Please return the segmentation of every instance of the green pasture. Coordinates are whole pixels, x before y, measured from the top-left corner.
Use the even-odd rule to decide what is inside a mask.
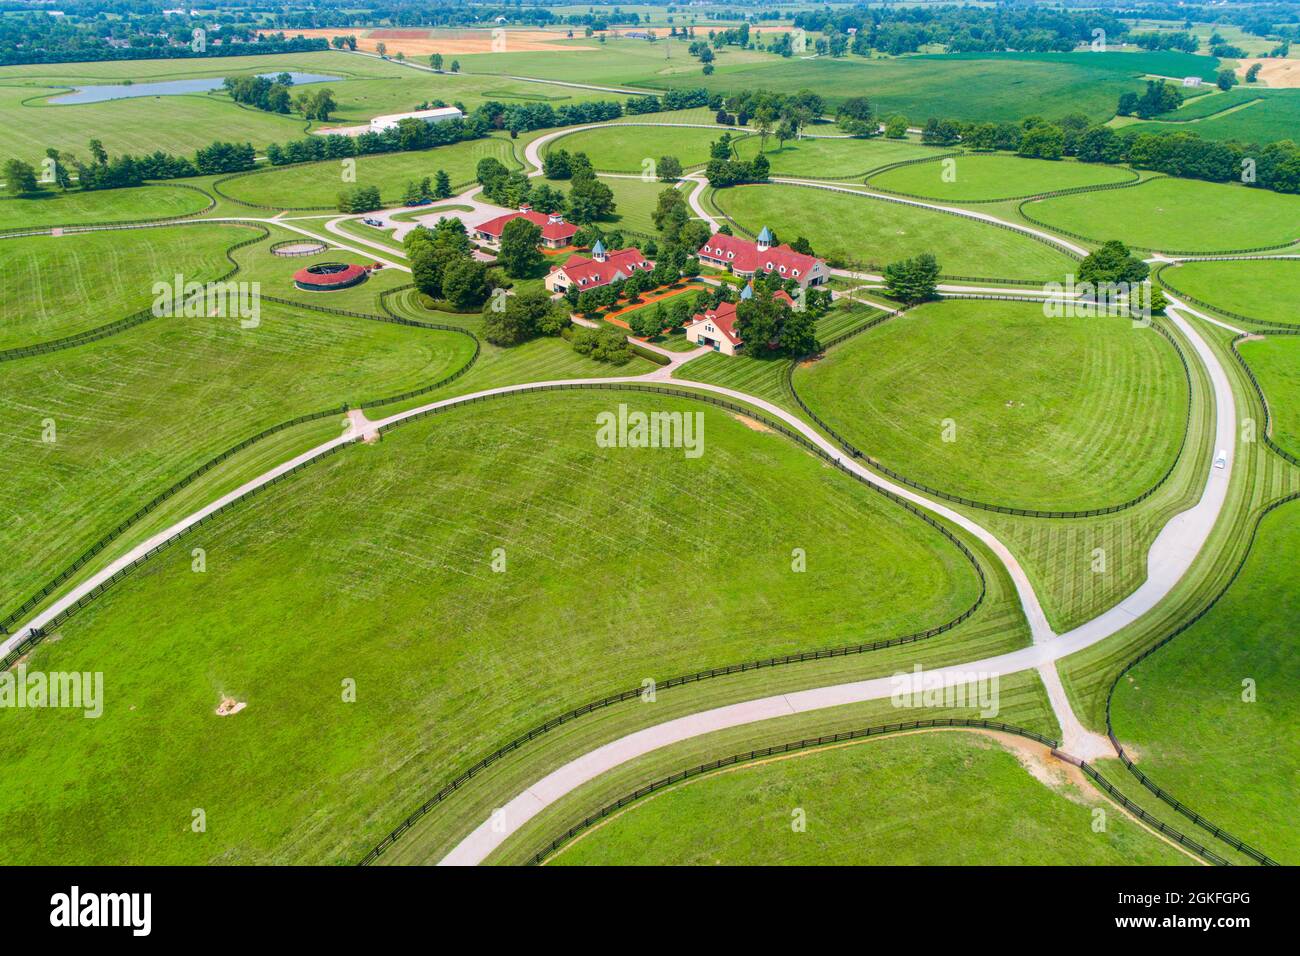
[[[561,149],[571,152],[585,152],[596,169],[614,172],[643,173],[647,159],[657,164],[663,156],[676,156],[685,168],[708,162],[710,143],[718,139],[723,128],[704,129],[691,127],[635,126],[624,122],[608,128],[586,129],[554,139],[546,144],[545,151]],[[644,117],[644,122],[656,122],[655,114]]]
[[[1174,461],[1182,441],[1187,394],[1181,363],[1169,342],[1152,329],[1135,329],[1127,318],[1046,318],[1040,304],[954,300],[919,307],[827,351],[823,359],[796,369],[794,385],[808,406],[869,456],[909,478],[954,495],[1026,509],[1083,510],[1126,502],[1154,484]]]
[[[168,549],[63,626],[35,652],[29,665],[48,670],[99,670],[105,674],[105,712],[94,722],[70,712],[17,712],[4,731],[23,744],[0,749],[0,772],[26,783],[0,797],[1,840],[11,861],[354,862],[450,772],[555,712],[653,677],[772,654],[904,632],[949,618],[974,598],[977,578],[963,557],[933,530],[871,490],[838,474],[777,435],[755,432],[724,411],[685,400],[607,393],[526,396],[470,406],[393,430],[376,446],[352,446],[252,499]],[[625,398],[634,409],[703,413],[704,454],[690,459],[679,449],[602,448],[593,441],[597,417]],[[665,577],[685,568],[711,579],[749,582],[745,587],[701,591],[687,604],[662,600]],[[808,571],[791,573],[791,548],[806,541]],[[195,805],[207,812],[208,832],[197,836],[188,827]],[[229,718],[214,713],[224,695],[248,704]],[[206,572],[190,570],[195,546],[206,551]],[[592,567],[618,584],[593,584]],[[700,498],[733,504],[700,509]],[[352,681],[355,703],[341,694]]]
[[[1001,200],[1072,188],[1120,183],[1136,179],[1134,173],[1124,168],[1075,162],[1028,159],[1008,155],[964,154],[958,156],[886,170],[869,178],[868,185],[879,189],[951,202]]]
[[[0,230],[13,230],[61,225],[95,225],[118,222],[186,216],[205,210],[210,199],[204,193],[176,184],[163,183],[138,187],[84,192],[76,190],[65,192],[45,190],[31,197],[0,199]]]
[[[809,137],[780,144],[773,136],[769,136],[763,154],[769,162],[772,175],[819,178],[852,178],[892,163],[938,155],[942,150],[911,140],[896,140],[880,137],[869,139],[845,138],[817,138]],[[741,158],[748,160],[758,155],[761,138],[754,134],[739,142],[737,150]]]
[[[1300,458],[1300,336],[1270,336],[1265,338],[1240,342],[1238,346],[1239,351],[1257,377],[1268,401],[1273,441],[1292,454]]]
[[[1300,260],[1259,258],[1230,261],[1190,261],[1164,267],[1159,278],[1176,294],[1183,293],[1235,313],[1249,316],[1263,324],[1273,323],[1300,324]]]
[[[888,263],[926,252],[934,253],[945,275],[1055,281],[1076,269],[1075,261],[1053,246],[1020,233],[968,218],[903,203],[870,198],[846,192],[773,184],[736,187],[712,193],[716,206],[755,235],[767,224],[785,241],[803,234],[819,256],[875,272]]]
[[[957,731],[911,734],[795,753],[711,774],[639,801],[578,838],[552,860],[567,865],[985,865],[1174,865],[1194,862],[1105,801],[1092,785],[1046,769],[1042,746]],[[1092,828],[1093,807],[1105,807],[1108,825],[1100,834]],[[1022,764],[1033,759],[1051,783],[1036,778]],[[1017,751],[1031,748],[1033,756],[1018,757]]]

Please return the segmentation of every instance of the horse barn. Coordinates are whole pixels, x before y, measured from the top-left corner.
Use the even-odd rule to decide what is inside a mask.
[[[397,128],[400,122],[405,119],[414,119],[423,121],[427,123],[437,123],[455,119],[462,119],[464,114],[456,107],[442,107],[431,109],[395,114],[384,115],[373,117],[370,121],[370,131],[378,133]]]

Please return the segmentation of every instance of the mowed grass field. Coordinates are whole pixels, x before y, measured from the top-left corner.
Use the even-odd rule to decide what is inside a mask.
[[[1281,246],[1300,240],[1300,197],[1241,186],[1167,177],[1152,179],[1130,189],[1089,192],[1028,202],[1022,206],[1023,213],[1048,226],[1098,241],[1116,238],[1142,249],[1206,253]]]
[[[773,59],[759,63],[730,66],[723,59],[712,76],[678,74],[630,78],[635,85],[706,88],[725,93],[761,88],[790,93],[807,88],[820,92],[832,107],[851,96],[869,96],[880,115],[903,113],[917,126],[934,116],[967,121],[1021,121],[1029,111],[1050,119],[1081,111],[1097,122],[1111,118],[1121,92],[1142,90],[1146,74],[1176,76],[1199,75],[1212,80],[1218,62],[1212,57],[1173,53],[1080,53],[951,54],[868,60],[860,57],[801,59]]]
[[[1046,318],[1040,305],[1008,302],[953,301],[924,305],[829,350],[821,360],[797,368],[793,384],[809,406],[868,455],[909,478],[952,494],[994,504],[1045,510],[1082,510],[1122,503],[1150,488],[1174,461],[1183,437],[1187,390],[1181,364],[1168,340],[1152,329],[1135,329],[1127,318]]]
[[[269,427],[308,412],[376,399],[435,381],[467,360],[473,344],[461,335],[305,312],[263,301],[259,327],[241,330],[238,318],[159,318],[87,345],[0,364],[0,454],[8,464],[0,481],[0,550],[10,557],[0,565],[0,604],[6,611],[22,602],[103,535],[159,493],[214,456]]]
[[[0,794],[0,842],[9,861],[354,862],[458,768],[556,712],[639,682],[721,663],[911,631],[952,617],[978,593],[975,571],[942,536],[885,498],[832,470],[776,434],[756,432],[718,408],[650,395],[570,392],[480,403],[403,426],[372,446],[353,446],[257,496],[164,552],[67,623],[35,652],[28,666],[45,670],[99,670],[105,674],[105,712],[97,721],[68,712],[15,712],[5,724],[0,774],[26,783]],[[600,448],[594,441],[596,414],[615,409],[621,397],[636,410],[703,413],[704,454],[690,459],[679,449]],[[692,589],[689,600],[668,599],[664,583],[687,567],[702,579],[747,582],[741,587]],[[224,694],[248,705],[230,718],[213,713]],[[206,834],[190,833],[191,810],[200,805],[208,817]],[[808,571],[791,572],[791,548],[807,547]],[[207,550],[206,573],[191,571],[193,547]],[[355,682],[355,703],[342,699],[345,678]],[[491,568],[496,548],[504,549],[504,572]]]
[[[609,128],[583,130],[552,140],[545,145],[545,152],[561,149],[571,152],[585,152],[597,170],[627,173],[641,173],[648,168],[647,162],[657,164],[661,157],[674,156],[686,167],[707,163],[711,143],[719,138],[725,127],[710,128],[630,125],[628,121]],[[655,114],[642,117],[648,123],[655,123]]]
[[[1270,89],[1242,86],[1225,93],[1202,97],[1166,116],[1168,121],[1147,121],[1139,124],[1145,132],[1193,132],[1205,139],[1263,144],[1284,139],[1294,139],[1300,126],[1300,90]]]
[[[61,236],[41,235],[0,240],[0,271],[5,277],[5,292],[0,298],[0,349],[29,345],[81,332],[115,321],[152,305],[156,281],[172,284],[178,274],[184,282],[208,282],[226,273],[232,267],[224,251],[238,242],[258,237],[260,229],[215,223],[109,232],[72,233]]]
[[[1203,619],[1126,675],[1116,689],[1112,709],[1115,732],[1128,749],[1132,745],[1138,765],[1151,778],[1218,825],[1285,864],[1300,863],[1300,828],[1293,813],[1300,755],[1295,729],[1300,717],[1300,663],[1295,622],[1300,615],[1300,567],[1295,558],[1300,551],[1300,522],[1296,503],[1281,506],[1264,519],[1241,576]],[[1254,689],[1254,701],[1244,701],[1247,680]]]
[[[0,231],[45,227],[56,225],[86,225],[184,216],[200,212],[209,205],[209,197],[203,192],[175,184],[157,184],[138,187],[107,190],[61,192],[48,190],[32,197],[0,199]]]
[[[785,241],[804,234],[819,256],[876,271],[891,262],[926,252],[934,252],[945,275],[1057,281],[1075,269],[1075,261],[1052,246],[1019,233],[952,214],[851,194],[789,185],[770,184],[735,187],[713,193],[715,205],[755,235],[767,224]]]
[[[1238,349],[1258,378],[1267,398],[1273,439],[1277,444],[1292,454],[1300,458],[1300,336],[1270,336],[1262,339],[1239,342]]]
[[[513,158],[509,139],[492,137],[423,150],[372,155],[346,161],[337,159],[270,169],[237,176],[222,182],[218,188],[226,196],[238,202],[288,209],[336,208],[340,192],[358,186],[377,186],[380,190],[381,198],[386,205],[400,205],[407,182],[428,177],[433,180],[439,170],[445,170],[455,186],[473,181],[478,161],[486,157],[496,158],[512,169],[519,165]],[[355,180],[345,182],[343,175],[351,169],[355,174]]]
[[[1005,155],[966,154],[955,157],[886,170],[869,178],[868,185],[879,189],[950,202],[1000,200],[1026,196],[1056,190],[1118,183],[1135,180],[1135,174],[1124,168],[1074,162],[1029,159]]]
[[[1300,260],[1259,258],[1230,261],[1191,261],[1163,267],[1159,278],[1176,294],[1183,293],[1224,309],[1256,319],[1262,324],[1275,323],[1300,325]]]
[[[1028,771],[1016,754],[1032,749],[1039,762],[1045,749],[1028,741],[957,731],[907,734],[836,747],[805,751],[708,775],[633,804],[561,850],[550,862],[565,865],[928,865],[1175,865],[1195,862],[1102,799],[1091,785],[1059,775],[1041,781]],[[1093,807],[1104,807],[1108,826],[1099,834],[1092,829]],[[798,813],[804,829],[794,829]]]
[[[251,142],[257,149],[303,136],[308,130],[366,123],[373,116],[414,110],[419,103],[436,99],[463,103],[470,110],[489,99],[507,103],[548,102],[555,106],[593,100],[620,100],[619,94],[511,80],[498,76],[440,75],[392,62],[331,51],[242,57],[155,60],[0,67],[0,116],[10,133],[5,149],[0,149],[0,159],[14,156],[36,164],[48,146],[85,157],[90,136],[100,138],[110,153],[148,153],[158,149],[187,155],[216,139]],[[312,87],[332,89],[339,107],[327,122],[306,122],[297,114],[281,115],[238,106],[223,92],[141,97],[86,104],[48,104],[47,98],[86,84],[162,81],[283,71],[300,72],[341,77]]]
[[[763,147],[763,155],[768,159],[772,175],[832,178],[851,178],[892,163],[936,155],[944,151],[912,140],[895,140],[878,137],[870,139],[806,138],[779,145],[774,136],[769,138],[764,148],[758,135],[751,135],[736,144],[739,157],[751,161]]]

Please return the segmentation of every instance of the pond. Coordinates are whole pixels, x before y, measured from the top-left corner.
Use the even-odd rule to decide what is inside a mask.
[[[224,77],[211,77],[144,83],[91,85],[79,88],[74,92],[57,96],[49,100],[50,104],[65,105],[86,104],[116,99],[203,93],[223,88]],[[294,72],[289,71],[295,86],[313,83],[338,81],[343,78],[336,76]],[[265,78],[274,79],[278,74],[262,74]]]

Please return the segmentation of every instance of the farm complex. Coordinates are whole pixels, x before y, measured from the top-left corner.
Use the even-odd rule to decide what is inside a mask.
[[[1223,875],[1300,862],[1300,312],[1299,5],[753,4],[284,6],[143,11],[91,4],[0,13],[0,182],[0,809],[3,861],[18,866],[894,866],[1183,867]],[[1072,891],[1047,871],[1021,901],[1048,912]],[[1125,916],[1109,883],[1097,917]],[[1006,907],[992,877],[971,899]]]

